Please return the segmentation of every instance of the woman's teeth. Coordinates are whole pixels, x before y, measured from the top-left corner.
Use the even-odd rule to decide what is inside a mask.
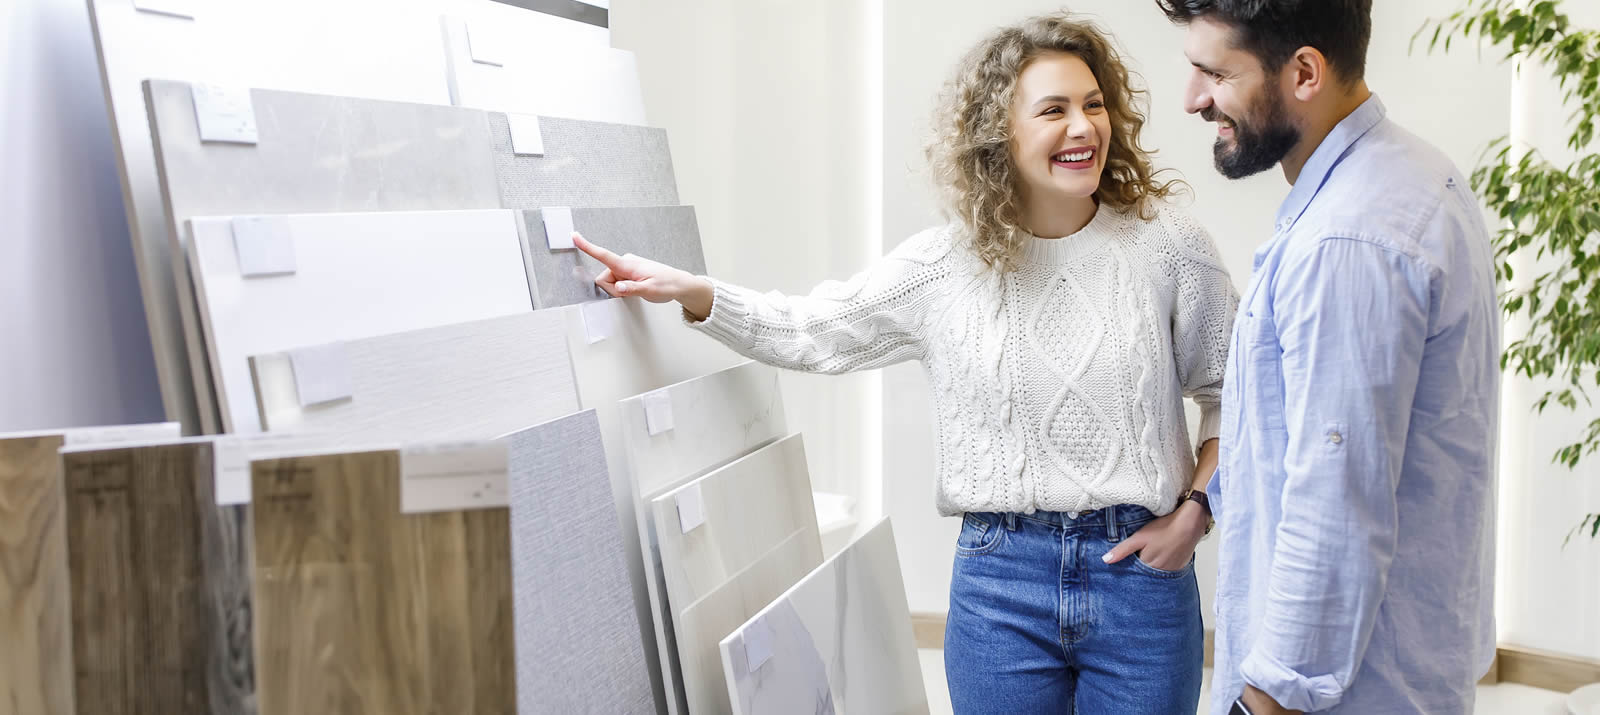
[[[1057,162],[1070,163],[1080,162],[1089,160],[1093,155],[1093,150],[1086,150],[1082,151],[1058,154],[1052,158]]]

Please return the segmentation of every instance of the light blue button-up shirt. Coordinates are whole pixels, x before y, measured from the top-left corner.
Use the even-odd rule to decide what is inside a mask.
[[[1389,120],[1375,95],[1337,126],[1309,159],[1278,214],[1274,237],[1255,253],[1254,270],[1236,321],[1224,387],[1221,467],[1208,488],[1221,538],[1213,712],[1225,713],[1248,682],[1291,709],[1359,713],[1470,713],[1477,682],[1494,655],[1493,598],[1494,496],[1500,332],[1491,243],[1480,208],[1462,175],[1442,153]]]

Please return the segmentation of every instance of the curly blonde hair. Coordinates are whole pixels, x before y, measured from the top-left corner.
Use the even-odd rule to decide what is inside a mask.
[[[969,52],[943,90],[934,114],[934,135],[926,150],[933,175],[944,197],[946,212],[966,227],[976,254],[991,268],[1009,270],[1022,250],[1026,233],[1020,224],[1019,173],[1011,154],[1011,107],[1019,76],[1029,63],[1043,54],[1061,51],[1084,60],[1100,85],[1112,128],[1104,171],[1094,196],[1099,204],[1121,210],[1134,209],[1144,219],[1154,218],[1153,199],[1174,194],[1181,181],[1158,181],[1147,150],[1139,142],[1146,119],[1141,107],[1147,93],[1130,82],[1130,73],[1105,33],[1097,25],[1065,13],[1042,15],[996,31]]]

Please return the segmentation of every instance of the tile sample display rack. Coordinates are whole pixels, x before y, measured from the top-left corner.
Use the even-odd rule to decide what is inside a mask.
[[[656,713],[646,652],[641,641],[619,526],[610,502],[610,485],[597,416],[591,409],[508,435],[503,441],[508,445],[519,713]]]
[[[180,312],[189,284],[181,279],[181,253],[172,250],[173,221],[161,196],[143,80],[161,78],[236,88],[253,87],[406,102],[450,104],[450,70],[440,27],[445,14],[464,26],[489,28],[533,47],[557,43],[587,55],[606,58],[618,71],[605,74],[584,71],[579,85],[558,74],[570,65],[557,66],[541,85],[578,93],[558,107],[571,118],[621,122],[625,116],[613,108],[639,103],[638,83],[626,70],[633,65],[628,53],[610,48],[609,30],[573,13],[534,12],[490,0],[287,0],[202,3],[189,0],[90,0],[89,10],[137,265],[165,405],[170,417],[198,430],[206,395],[196,398]],[[528,110],[531,87],[484,94],[478,108]],[[443,208],[486,208],[492,205],[460,204]],[[531,76],[514,65],[512,71],[519,79]],[[296,49],[286,56],[281,49],[288,44]],[[424,209],[423,204],[395,208]]]
[[[263,426],[269,431],[290,431],[330,435],[352,442],[488,439],[579,410],[578,395],[565,338],[569,317],[560,311],[535,311],[516,315],[317,346],[250,357],[250,366]]]
[[[385,212],[194,218],[191,222],[190,264],[224,431],[237,434],[261,432],[248,361],[248,356],[327,342],[356,339],[522,313],[532,310],[526,273],[518,263],[522,256],[516,212],[501,210]]]
[[[773,601],[822,563],[821,544],[802,438],[796,433],[657,498],[651,503],[688,708],[691,713],[728,713],[731,709],[718,644],[760,609]]]
[[[176,423],[78,428],[0,434],[0,643],[6,644],[0,653],[0,712],[20,714],[65,715],[77,712],[73,705],[74,673],[71,638],[71,606],[60,457],[57,452],[66,446],[177,438],[181,427]]]
[[[913,633],[909,608],[892,530],[887,517],[720,642],[720,652],[734,715],[809,715],[822,712],[928,714],[929,703]]]

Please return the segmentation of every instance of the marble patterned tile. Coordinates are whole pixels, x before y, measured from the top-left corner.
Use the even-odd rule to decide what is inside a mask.
[[[690,713],[728,712],[728,699],[716,645],[738,624],[774,599],[822,562],[820,541],[802,437],[796,433],[660,496],[651,502],[686,697]]]
[[[674,692],[674,713],[686,710],[675,637],[656,533],[655,521],[646,501],[787,434],[786,417],[776,369],[749,360],[739,365],[663,388],[659,393],[674,421],[674,428],[651,435],[643,394],[619,402],[625,457],[633,499],[652,620],[664,679]]]
[[[888,518],[883,520],[719,643],[734,715],[812,715],[816,713],[928,714],[929,706],[893,534]]]
[[[657,207],[579,208],[571,210],[574,229],[590,240],[620,254],[635,253],[699,275],[707,272],[694,209],[688,206],[661,206]],[[607,295],[595,285],[594,280],[605,268],[576,248],[550,249],[542,211],[531,210],[520,213],[525,258],[536,307],[545,308],[608,299]]]
[[[555,311],[535,311],[516,315],[317,346],[305,346],[314,352],[291,352],[251,356],[251,370],[265,430],[326,434],[349,442],[430,441],[490,439],[579,410],[570,357],[563,335],[565,316]],[[304,404],[303,384],[339,382],[344,398]],[[296,356],[318,355],[316,375],[302,362],[297,375]]]
[[[659,647],[652,619],[649,590],[640,543],[634,493],[628,473],[620,400],[672,385],[743,362],[742,358],[712,339],[684,326],[677,304],[654,304],[631,298],[558,308],[567,315],[567,336],[582,409],[595,409],[600,424],[610,476],[613,503],[623,534],[630,583],[641,629],[640,638],[648,655],[657,653]],[[670,713],[678,713],[657,658],[650,658],[652,684],[660,697],[659,708]],[[585,311],[606,311],[613,325],[608,338],[592,341]]]
[[[552,712],[654,713],[656,709],[631,591],[621,532],[609,500],[609,482],[598,418],[591,409],[508,435],[514,592],[519,713]]]
[[[505,210],[378,212],[270,216],[281,228],[269,242],[282,242],[292,254],[292,274],[248,277],[236,245],[234,223],[256,217],[204,217],[191,221],[190,264],[225,432],[250,434],[262,431],[248,363],[248,356],[329,342],[362,338],[527,312],[532,309],[525,270],[517,265],[522,254],[515,212]]]
[[[487,117],[494,146],[494,157],[503,208],[534,209],[555,206],[578,207],[639,207],[675,205],[680,203],[666,132],[658,128],[584,121],[545,116],[538,119],[545,150],[544,156],[515,155],[508,118],[504,113],[490,112]]]

